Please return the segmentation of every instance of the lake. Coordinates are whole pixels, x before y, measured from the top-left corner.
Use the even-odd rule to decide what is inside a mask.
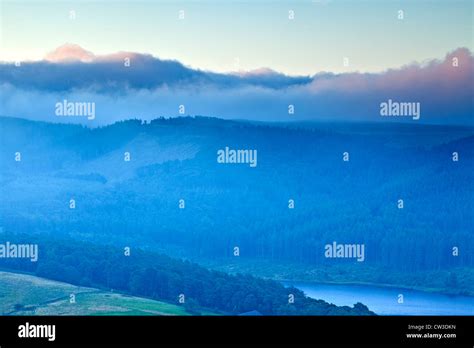
[[[286,286],[293,286],[305,292],[307,296],[317,299],[321,299],[339,306],[345,305],[350,306],[357,302],[367,305],[370,310],[380,315],[474,315],[474,297],[464,296],[455,296],[396,288],[381,287],[364,285],[346,285],[324,284],[305,282],[282,282]],[[404,303],[398,303],[398,295],[403,293]]]

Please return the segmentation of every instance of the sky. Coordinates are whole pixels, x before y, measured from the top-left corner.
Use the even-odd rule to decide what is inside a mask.
[[[288,75],[312,75],[325,71],[340,73],[349,71],[378,72],[412,63],[444,57],[446,53],[460,47],[466,47],[473,51],[473,1],[443,0],[371,1],[338,0],[271,1],[43,1],[1,0],[1,42],[0,61],[41,60],[47,53],[66,43],[76,44],[97,54],[105,54],[120,51],[147,53],[162,59],[175,59],[189,67],[217,72],[269,68]],[[294,20],[288,19],[290,10],[294,11]],[[75,19],[70,19],[70,10],[75,11]],[[403,11],[403,21],[398,18],[399,10]],[[184,10],[184,19],[179,19],[180,10]],[[349,66],[343,65],[344,57],[348,58]]]
[[[324,0],[302,1],[73,1],[1,1],[0,115],[55,122],[76,122],[96,126],[131,118],[150,119],[163,116],[203,115],[228,119],[245,119],[265,121],[315,120],[409,122],[474,126],[473,1],[414,1],[336,1]],[[75,103],[93,103],[98,117],[58,117],[55,106],[65,100]],[[421,110],[420,117],[388,118],[381,114],[381,105],[390,101],[415,104]],[[126,67],[123,60],[129,58],[132,65]],[[294,19],[289,18],[289,11],[294,11]],[[184,20],[178,17],[184,10]],[[75,20],[69,17],[74,10]]]

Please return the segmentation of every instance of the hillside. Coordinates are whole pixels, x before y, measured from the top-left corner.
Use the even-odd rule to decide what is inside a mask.
[[[360,274],[372,274],[374,267],[383,275],[398,274],[397,279],[420,272],[454,272],[458,269],[474,269],[474,242],[472,238],[474,202],[474,132],[472,128],[428,125],[307,123],[271,124],[198,117],[185,117],[172,119],[157,119],[149,123],[134,120],[92,129],[75,125],[55,124],[0,117],[0,193],[4,203],[0,207],[0,224],[7,232],[60,236],[82,241],[145,249],[199,261],[226,263],[261,261],[315,268],[357,266]],[[329,259],[324,256],[324,246],[331,242],[365,244],[365,262],[343,259]],[[253,168],[245,164],[220,164],[216,159],[216,152],[227,147],[234,149],[254,149],[258,151],[258,164]],[[446,286],[463,292],[464,281],[451,281],[455,275],[448,278]],[[405,200],[403,210],[396,207],[399,199]],[[461,248],[459,254],[453,258],[452,247]],[[342,161],[344,152],[350,153],[350,161]],[[14,160],[16,151],[21,153],[21,162]],[[459,153],[459,161],[452,161],[453,152]],[[428,277],[416,281],[425,284],[431,281]],[[289,209],[289,199],[294,200],[294,209]],[[124,161],[124,153],[130,154],[130,161]],[[70,199],[75,200],[75,209],[70,208]],[[239,257],[234,256],[235,246],[239,248]],[[472,277],[457,275],[465,280]]]
[[[113,289],[117,292],[181,305],[187,312],[197,315],[216,313],[231,315],[235,315],[256,310],[265,315],[374,315],[365,305],[355,301],[353,307],[339,306],[307,297],[302,291],[292,287],[285,287],[278,282],[240,274],[232,275],[221,272],[211,271],[196,264],[155,253],[136,249],[128,256],[114,246],[92,244],[78,241],[53,239],[46,236],[37,236],[0,233],[0,240],[12,241],[16,244],[32,243],[37,245],[41,253],[36,262],[21,258],[0,258],[0,267],[7,269],[28,272],[37,276],[78,285],[108,290]],[[104,298],[94,296],[92,301],[104,302]],[[89,304],[90,291],[84,301]],[[136,310],[137,303],[133,303],[132,311]],[[137,308],[144,311],[143,305]],[[108,302],[116,299],[106,298]]]
[[[70,284],[46,279],[30,275],[0,271],[0,314],[5,315],[189,315],[183,307],[163,302],[116,293],[103,291],[92,288],[75,286]],[[75,294],[75,303],[70,303],[70,294]]]

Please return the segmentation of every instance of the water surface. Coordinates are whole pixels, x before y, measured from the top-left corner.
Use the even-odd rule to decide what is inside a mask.
[[[304,282],[283,282],[285,286],[293,286],[305,292],[307,296],[318,299],[322,299],[330,303],[341,306],[343,305],[352,306],[355,302],[360,302],[368,306],[370,310],[380,315],[474,315],[474,297],[464,296],[454,296],[406,289],[381,287],[364,285],[345,285],[323,284]],[[404,303],[398,303],[398,299],[399,294],[403,295]]]

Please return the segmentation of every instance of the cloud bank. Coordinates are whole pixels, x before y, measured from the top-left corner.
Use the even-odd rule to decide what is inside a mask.
[[[147,54],[124,52],[107,55],[96,55],[78,46],[67,44],[50,53],[41,61],[25,62],[18,66],[5,62],[0,64],[0,115],[56,122],[78,122],[94,126],[132,118],[151,119],[161,116],[179,116],[180,109],[186,115],[203,115],[224,118],[272,121],[310,120],[414,122],[409,118],[385,118],[380,116],[380,104],[389,100],[421,103],[421,117],[417,122],[436,124],[454,124],[474,126],[473,105],[474,57],[468,49],[460,48],[447,54],[443,60],[435,60],[421,64],[414,63],[400,68],[380,73],[350,73],[342,74],[320,73],[313,76],[288,76],[266,68],[253,71],[222,74],[192,69],[176,61],[162,60]],[[95,102],[97,117],[92,121],[79,117],[59,117],[55,115],[55,104],[64,100],[75,102]],[[294,105],[294,114],[288,114],[288,105]]]

